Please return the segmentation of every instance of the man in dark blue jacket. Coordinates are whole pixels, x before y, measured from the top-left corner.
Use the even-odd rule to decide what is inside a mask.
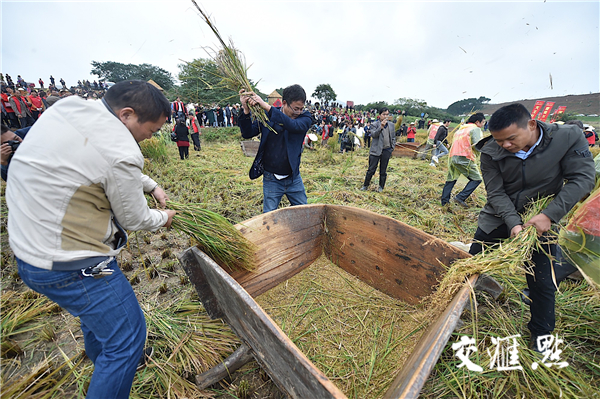
[[[250,178],[254,179],[263,174],[263,213],[269,212],[277,209],[281,199],[285,193],[292,206],[307,204],[307,197],[299,170],[303,142],[306,134],[312,124],[312,119],[309,112],[303,110],[306,99],[306,93],[300,85],[293,85],[283,89],[282,102],[282,108],[276,108],[271,106],[254,93],[239,92],[243,110],[238,119],[243,138],[251,138],[261,134],[261,140],[257,154],[249,174]],[[252,122],[250,106],[260,106],[265,112],[269,120],[268,124],[273,130],[257,121]]]

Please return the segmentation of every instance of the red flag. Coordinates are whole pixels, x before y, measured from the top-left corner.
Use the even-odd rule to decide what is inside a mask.
[[[538,113],[541,109],[544,103],[544,101],[538,100],[535,104],[531,114],[531,119],[535,119]]]
[[[550,123],[554,123],[565,111],[567,107],[565,106],[559,106],[555,112],[554,113],[551,120],[550,119]]]
[[[551,110],[553,107],[555,103],[553,102],[547,102],[539,118],[539,120],[545,122],[549,115]]]

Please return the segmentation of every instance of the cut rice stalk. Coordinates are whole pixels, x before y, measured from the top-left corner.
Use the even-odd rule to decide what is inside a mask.
[[[207,15],[198,5],[195,0],[191,0],[194,5],[200,13],[203,19],[213,32],[221,44],[222,49],[218,51],[213,50],[208,53],[215,62],[224,86],[236,92],[245,91],[247,95],[251,95],[255,92],[247,76],[248,68],[246,64],[244,55],[235,47],[233,42],[230,37],[228,44],[223,40],[218,30]],[[251,116],[253,121],[257,120],[276,134],[278,133],[268,124],[268,118],[264,110],[258,105],[249,105],[251,112]]]
[[[190,236],[197,242],[197,246],[220,265],[229,267],[234,270],[253,270],[254,246],[224,217],[216,213],[194,205],[184,204],[168,201],[167,207],[178,212],[173,219],[171,227]]]
[[[456,293],[462,287],[466,277],[476,274],[501,272],[504,276],[514,276],[524,271],[529,274],[533,274],[530,262],[534,250],[545,251],[538,237],[535,226],[527,226],[517,236],[510,238],[499,244],[472,257],[458,260],[448,268],[447,272],[435,292],[425,300],[431,304],[431,308],[441,312]],[[541,213],[551,201],[553,197],[544,197],[529,204],[526,212],[523,216],[523,220],[528,220]],[[549,236],[545,235],[544,244],[556,243],[556,233]]]

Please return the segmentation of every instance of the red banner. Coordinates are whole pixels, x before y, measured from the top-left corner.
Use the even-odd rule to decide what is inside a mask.
[[[547,102],[538,120],[545,122],[549,115],[551,110],[553,107],[555,103],[553,102]]]
[[[535,119],[542,107],[545,102],[540,100],[537,100],[535,104],[531,114],[531,119]]]
[[[567,107],[565,106],[559,106],[555,112],[554,113],[550,121],[550,123],[554,123],[565,111]]]

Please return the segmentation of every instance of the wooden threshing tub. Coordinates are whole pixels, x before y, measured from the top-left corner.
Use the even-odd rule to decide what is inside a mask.
[[[347,398],[319,369],[311,362],[253,299],[303,270],[323,254],[336,265],[383,293],[414,305],[431,292],[444,271],[442,264],[448,265],[457,259],[470,256],[465,252],[443,241],[394,219],[354,207],[331,205],[307,205],[286,208],[254,217],[236,226],[244,235],[257,246],[256,270],[252,272],[227,272],[197,248],[189,248],[181,255],[180,260],[209,315],[213,318],[223,318],[237,335],[250,349],[254,357],[281,390],[294,398]],[[472,276],[439,318],[425,332],[384,397],[389,398],[416,398],[452,333],[469,298],[471,287],[500,292],[489,280]],[[221,368],[226,371],[232,367],[232,358],[240,357],[240,353],[234,353]]]
[[[420,143],[409,142],[405,142],[399,143],[397,142],[391,156],[398,157],[406,157],[415,159],[419,151]]]

